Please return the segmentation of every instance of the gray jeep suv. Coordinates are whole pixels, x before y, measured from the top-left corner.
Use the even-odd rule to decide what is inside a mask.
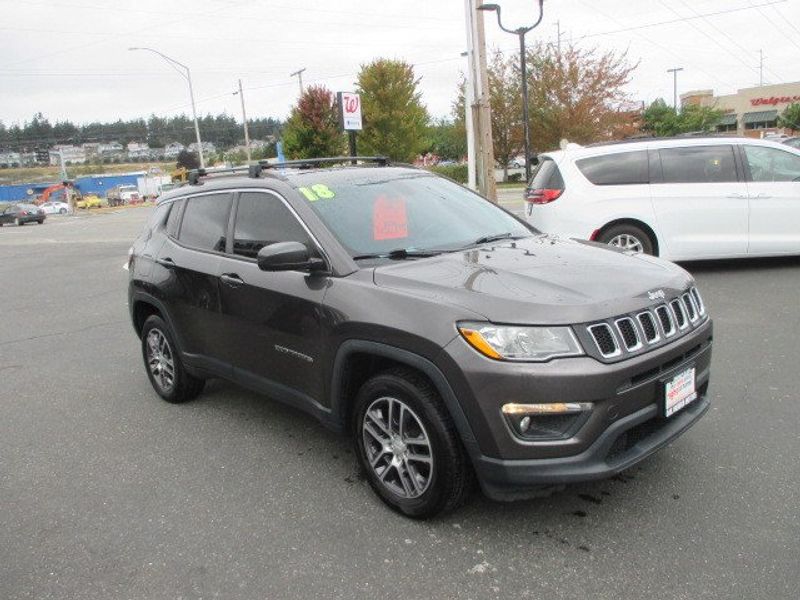
[[[567,483],[609,477],[637,463],[684,432],[706,412],[713,325],[691,276],[678,266],[653,257],[542,234],[508,212],[455,183],[422,170],[365,158],[354,167],[334,159],[251,166],[246,172],[194,172],[191,184],[164,195],[129,255],[129,307],[148,375],[156,392],[168,402],[183,402],[199,394],[207,377],[221,377],[307,411],[332,428],[349,433],[369,483],[382,500],[405,515],[424,519],[463,502],[475,479],[491,499],[515,499],[533,496]]]

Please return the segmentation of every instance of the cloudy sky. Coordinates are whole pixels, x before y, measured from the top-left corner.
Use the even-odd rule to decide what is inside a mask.
[[[305,66],[304,83],[322,83],[335,91],[351,89],[360,65],[377,57],[400,58],[415,64],[428,110],[435,116],[448,115],[464,59],[464,0],[196,0],[190,1],[0,0],[0,120],[7,124],[24,121],[40,110],[52,121],[67,119],[80,123],[189,112],[187,85],[159,56],[144,52],[128,52],[130,46],[151,46],[191,67],[199,112],[241,115],[238,97],[232,95],[238,77],[243,80],[249,115],[285,117],[298,94],[297,80],[288,74]],[[559,23],[563,42],[627,52],[631,61],[640,63],[628,88],[632,100],[650,101],[658,97],[672,98],[672,78],[665,69],[680,66],[679,91],[709,88],[720,94],[759,83],[759,50],[763,50],[765,83],[800,81],[800,0],[546,0],[544,21],[528,38],[555,42]],[[499,0],[507,28],[532,23],[536,12],[534,0]],[[488,46],[513,51],[517,38],[499,31],[491,14],[486,26]]]

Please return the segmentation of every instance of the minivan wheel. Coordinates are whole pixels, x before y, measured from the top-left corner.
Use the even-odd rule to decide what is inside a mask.
[[[644,254],[654,255],[654,245],[652,240],[648,234],[640,228],[634,225],[626,224],[621,224],[612,227],[601,234],[597,240],[603,243],[622,249]]]
[[[168,326],[161,317],[152,314],[144,323],[141,334],[142,351],[146,370],[151,383],[156,392],[165,400],[172,403],[181,403],[192,399],[199,395],[205,384],[204,380],[193,376],[187,372],[182,362],[172,334]]]
[[[453,422],[436,391],[428,381],[413,371],[403,368],[397,368],[378,374],[367,381],[358,392],[353,413],[352,431],[357,455],[371,487],[384,502],[393,509],[410,517],[422,519],[456,508],[465,500],[470,490],[473,474]]]

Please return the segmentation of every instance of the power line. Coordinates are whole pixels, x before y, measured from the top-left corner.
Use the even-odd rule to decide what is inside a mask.
[[[783,31],[778,25],[766,12],[761,9],[762,5],[751,5],[757,9],[760,14],[765,18],[766,18],[769,23],[773,25],[777,31],[783,34]],[[800,44],[788,36],[785,36],[788,41],[800,49]]]

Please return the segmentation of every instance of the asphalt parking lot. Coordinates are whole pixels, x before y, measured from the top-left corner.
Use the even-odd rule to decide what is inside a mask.
[[[0,595],[1,599],[332,598],[573,598],[611,599],[797,598],[800,587],[800,418],[798,354],[800,333],[800,258],[690,264],[716,325],[711,390],[713,406],[705,418],[674,444],[627,473],[607,481],[571,487],[547,499],[498,505],[476,494],[465,508],[436,521],[414,522],[386,510],[360,477],[348,441],[326,431],[308,416],[224,382],[212,381],[198,400],[182,406],[161,402],[149,385],[127,313],[124,257],[150,209],[140,208],[104,214],[50,219],[43,225],[0,228]],[[517,192],[504,194],[504,203],[516,209]]]

